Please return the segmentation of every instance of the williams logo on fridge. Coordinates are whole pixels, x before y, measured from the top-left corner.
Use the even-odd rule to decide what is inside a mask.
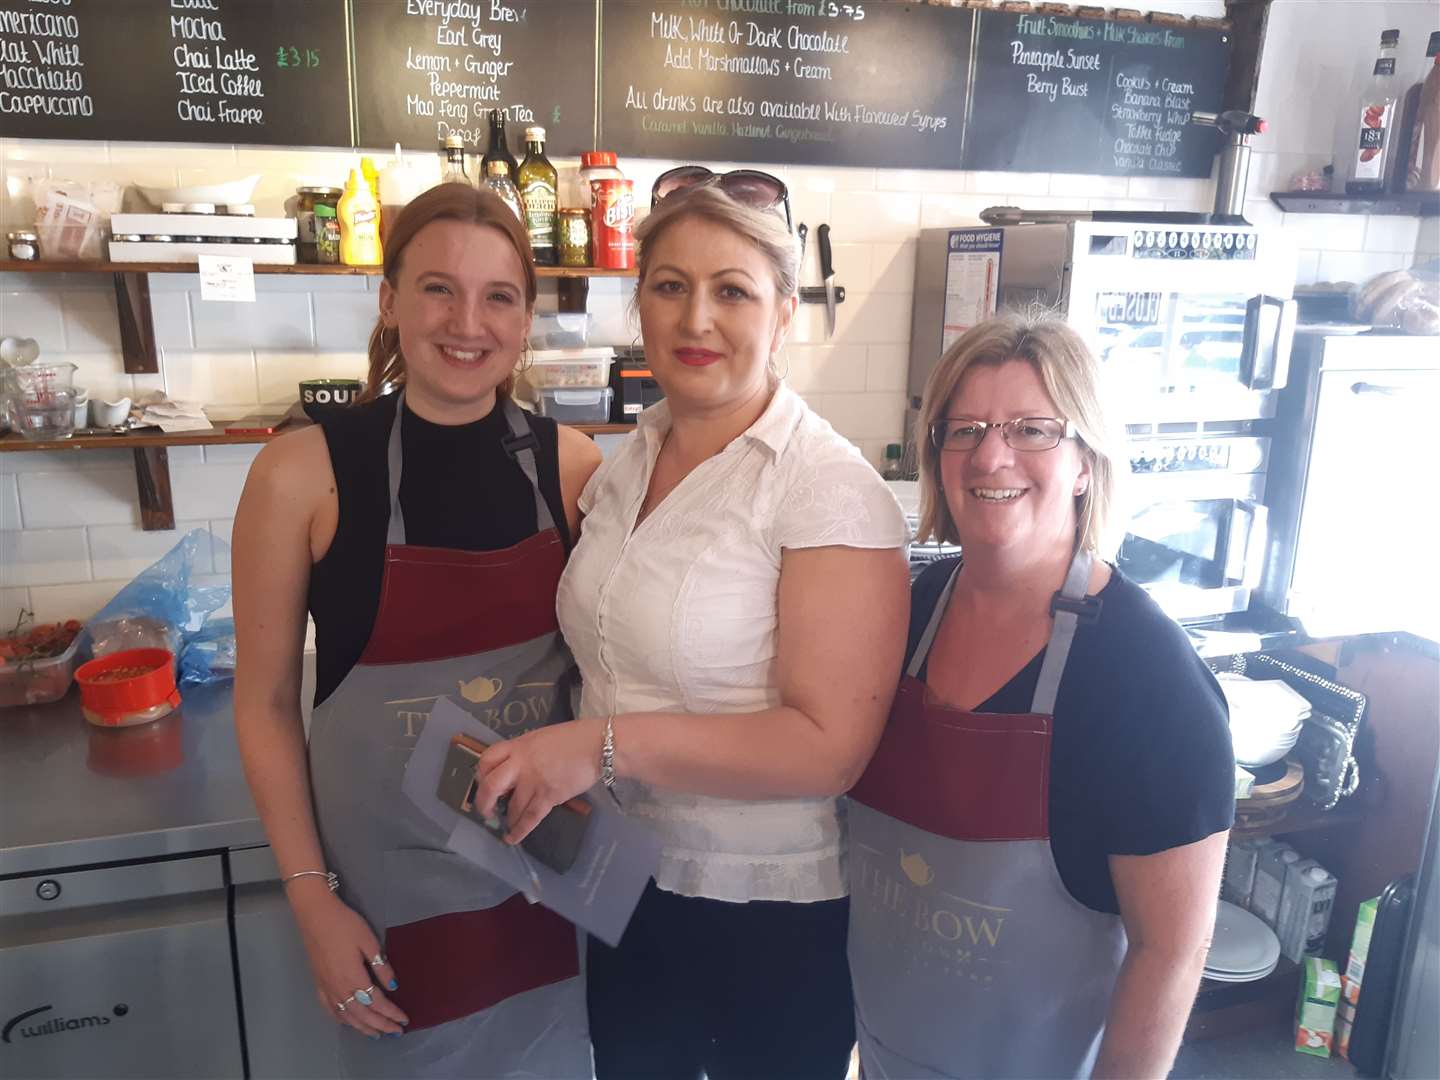
[[[63,1034],[81,1029],[108,1026],[112,1021],[112,1016],[102,1016],[94,1015],[70,1018],[51,1016],[40,1019],[41,1015],[50,1012],[54,1007],[49,1004],[18,1014],[6,1022],[0,1036],[0,1042],[11,1044],[18,1039],[27,1039],[45,1036]],[[123,1018],[128,1014],[129,1006],[122,1003],[115,1005],[112,1011],[113,1018]]]

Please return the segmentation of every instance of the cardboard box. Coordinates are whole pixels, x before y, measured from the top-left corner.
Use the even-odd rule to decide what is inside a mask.
[[[1353,1005],[1358,1003],[1366,963],[1380,898],[1376,897],[1361,903],[1358,909],[1355,928],[1343,979],[1345,999]]]
[[[1305,957],[1297,1013],[1295,1048],[1298,1052],[1326,1058],[1331,1056],[1338,1004],[1341,999],[1341,982],[1339,972],[1335,962],[1319,957]]]

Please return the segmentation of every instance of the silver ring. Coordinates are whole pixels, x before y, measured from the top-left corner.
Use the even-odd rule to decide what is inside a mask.
[[[373,1005],[373,999],[370,993],[376,989],[373,984],[365,989],[356,990],[352,999],[367,1007]]]
[[[343,1001],[335,1003],[337,1010],[343,1013],[346,1011],[346,1002]]]
[[[382,966],[387,963],[386,959],[382,953],[377,952],[368,962],[369,966],[374,967]]]

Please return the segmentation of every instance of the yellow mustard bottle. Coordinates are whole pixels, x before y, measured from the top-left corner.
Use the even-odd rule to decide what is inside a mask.
[[[340,261],[347,265],[380,265],[384,260],[379,235],[379,206],[360,169],[352,169],[343,195],[337,208],[341,227]]]

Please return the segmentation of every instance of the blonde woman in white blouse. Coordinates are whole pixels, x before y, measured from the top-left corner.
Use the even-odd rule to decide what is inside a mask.
[[[667,398],[641,416],[636,435],[598,470],[582,494],[583,534],[559,586],[559,619],[585,680],[579,720],[525,734],[484,754],[479,802],[483,810],[510,790],[511,840],[518,840],[553,806],[604,779],[629,813],[651,820],[667,840],[660,868],[617,950],[589,943],[589,1002],[598,1077],[844,1077],[854,1035],[846,940],[845,832],[836,801],[861,774],[878,741],[898,678],[908,616],[907,531],[901,510],[871,465],[776,376],[776,361],[796,310],[798,259],[783,183],[749,170],[719,176],[694,166],[662,175],[652,196],[652,213],[639,227],[638,307],[647,360]]]

